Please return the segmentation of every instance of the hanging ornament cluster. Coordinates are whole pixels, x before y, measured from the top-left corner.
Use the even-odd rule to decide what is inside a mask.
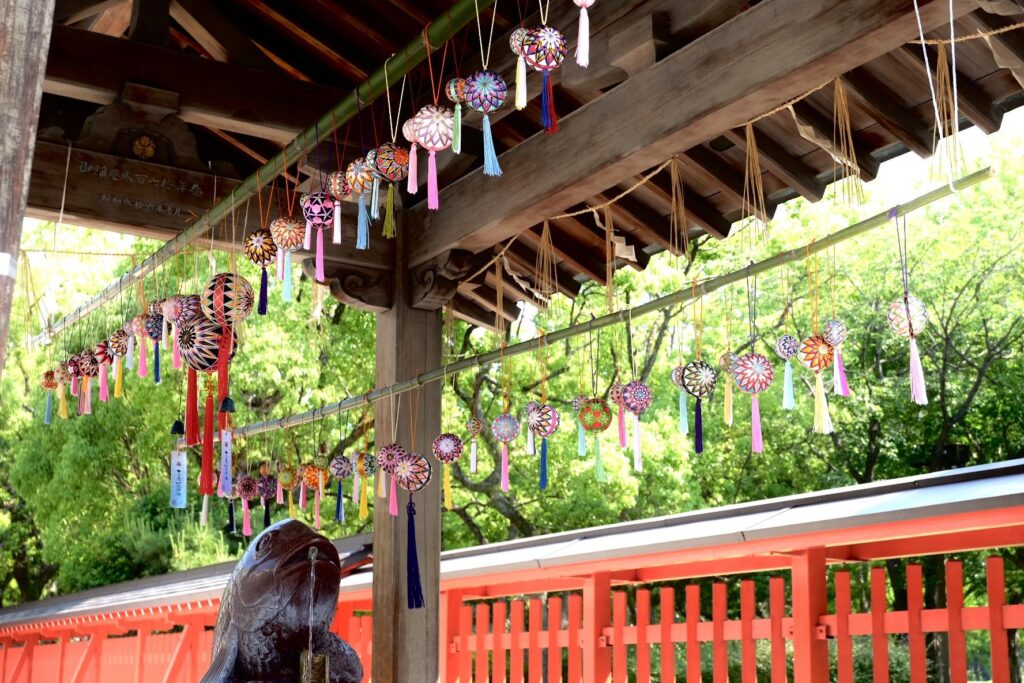
[[[911,399],[916,405],[927,405],[928,400],[923,368],[917,343],[917,337],[924,329],[928,321],[927,309],[921,301],[910,294],[909,269],[906,217],[901,222],[895,208],[891,213],[895,223],[900,263],[901,281],[903,288],[903,298],[889,304],[887,316],[888,325],[895,335],[909,340],[909,367]]]

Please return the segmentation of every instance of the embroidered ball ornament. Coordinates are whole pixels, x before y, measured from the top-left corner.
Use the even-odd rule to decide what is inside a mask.
[[[181,325],[201,317],[202,313],[201,300],[199,296],[195,294],[191,294],[177,297],[173,303],[171,311],[171,321],[176,325]]]
[[[925,305],[917,298],[913,296],[908,296],[906,302],[902,300],[894,301],[889,305],[887,317],[888,324],[893,333],[900,337],[907,338],[918,336],[928,323],[928,314]]]
[[[624,384],[616,382],[611,385],[609,392],[609,399],[613,404],[621,406],[623,402],[623,394]]]
[[[377,451],[377,464],[383,472],[394,474],[394,469],[399,459],[407,453],[407,449],[396,443],[392,443],[384,446]]]
[[[474,417],[467,420],[467,430],[472,437],[475,437],[482,433],[483,427],[483,422],[478,418]]]
[[[842,321],[836,320],[831,320],[824,325],[822,331],[822,335],[826,342],[833,347],[837,347],[843,344],[847,338],[848,334],[848,330],[846,326]]]
[[[652,395],[649,387],[644,383],[640,381],[632,381],[625,385],[622,390],[622,405],[637,416],[641,415],[650,407],[652,400]]]
[[[717,375],[713,367],[708,363],[702,360],[694,360],[687,364],[683,369],[682,387],[691,395],[699,399],[706,398],[714,392],[717,382]]]
[[[518,436],[520,431],[520,423],[514,416],[508,413],[504,413],[492,419],[491,426],[492,433],[496,440],[502,443],[501,460],[501,489],[506,492],[510,489],[509,478],[509,457],[508,444]]]
[[[573,412],[578,414],[584,403],[588,397],[585,395],[577,395],[572,399],[571,404]]]
[[[162,311],[165,300],[163,299],[158,299],[149,303],[146,310],[146,315],[149,316],[158,315],[162,315]]]
[[[121,329],[113,332],[108,339],[108,352],[115,357],[119,358],[126,356],[128,349],[128,333]]]
[[[607,402],[600,398],[595,397],[586,399],[583,403],[578,413],[578,420],[586,432],[591,433],[596,433],[601,432],[608,428],[613,420],[613,413]]]
[[[352,463],[350,459],[342,455],[334,457],[329,464],[329,472],[335,479],[342,480],[352,475],[353,469]]]
[[[40,384],[41,388],[48,391],[57,389],[58,384],[55,371],[44,371]]]
[[[360,452],[355,457],[355,464],[357,469],[364,478],[369,477],[375,474],[377,470],[377,459],[371,452]]]
[[[346,172],[346,179],[350,188],[352,193],[359,195],[368,191],[372,188],[373,178],[371,168],[367,163],[363,156],[352,161],[348,166]]]
[[[454,137],[454,114],[451,109],[434,105],[425,105],[414,117],[414,135],[419,145],[428,151],[428,209],[436,211],[439,207],[436,160],[436,153],[450,147]]]
[[[67,362],[61,362],[54,371],[55,378],[58,384],[70,384],[72,377],[69,371]]]
[[[293,466],[287,465],[279,466],[278,476],[277,479],[283,490],[292,491],[298,488],[300,484],[300,479],[299,474]]]
[[[306,487],[311,489],[318,488],[321,482],[321,477],[327,473],[313,463],[304,465],[302,473],[304,483]]]
[[[305,195],[302,204],[303,215],[308,225],[314,228],[321,229],[328,227],[332,223],[334,212],[334,200],[325,192],[314,192]]]
[[[541,119],[546,132],[550,134],[558,131],[558,122],[555,110],[551,72],[562,64],[567,54],[567,43],[564,35],[557,30],[547,26],[541,26],[528,31],[523,40],[521,54],[526,64],[543,74],[542,88]]]
[[[850,393],[840,348],[847,338],[848,330],[845,324],[839,320],[830,320],[822,327],[822,335],[827,343],[834,348],[834,360],[833,364],[834,374],[833,392],[837,395],[848,397]]]
[[[81,377],[94,377],[98,375],[99,367],[96,357],[90,350],[83,350],[78,356],[78,366]]]
[[[145,330],[147,337],[154,341],[160,341],[162,337],[164,319],[162,315],[156,314],[151,314],[146,317],[145,322]]]
[[[448,81],[445,88],[446,95],[451,102],[455,104],[466,102],[466,79],[460,78],[453,78]]]
[[[241,323],[249,316],[253,309],[254,297],[253,289],[246,279],[234,273],[221,273],[214,276],[209,282],[203,292],[201,299],[202,312],[207,319],[224,327],[232,327]]]
[[[511,33],[509,41],[510,48],[515,55],[521,56],[523,51],[523,47],[528,33],[528,29],[521,27],[516,29]]]
[[[462,441],[457,435],[449,433],[443,433],[434,440],[432,446],[432,451],[434,455],[441,463],[450,464],[458,461],[463,452],[464,446]]]
[[[528,415],[528,428],[535,434],[540,437],[544,438],[552,436],[558,429],[560,422],[560,417],[556,409],[550,405],[546,404],[539,404],[537,408]]]
[[[299,219],[292,217],[278,217],[271,222],[270,227],[272,238],[277,247],[285,252],[294,252],[301,248],[304,240],[305,228],[303,224]]]
[[[223,333],[222,327],[204,318],[200,318],[181,325],[178,332],[178,341],[182,359],[189,368],[197,372],[211,373],[216,370],[219,352],[220,339]],[[232,359],[237,348],[237,337],[233,342]]]
[[[390,143],[384,143],[375,150],[374,163],[374,170],[386,181],[392,183],[398,183],[407,177],[410,161],[409,152],[406,148]]]
[[[258,266],[265,267],[275,261],[278,249],[271,232],[267,229],[260,228],[253,231],[248,235],[244,243],[244,251],[249,260]]]
[[[739,358],[733,368],[732,373],[738,387],[746,393],[755,394],[765,391],[771,384],[774,378],[774,367],[768,358],[763,355],[754,352],[750,352]]]
[[[269,499],[274,497],[276,493],[277,483],[277,478],[274,476],[269,474],[269,470],[265,472],[263,471],[264,467],[261,467],[261,476],[258,480],[258,492],[260,497],[264,499]]]
[[[833,364],[834,349],[821,335],[815,335],[806,339],[801,343],[797,358],[802,366],[816,373],[823,371]]]
[[[394,476],[399,486],[410,492],[420,491],[429,481],[431,477],[431,466],[429,460],[420,454],[413,452],[408,452],[399,459],[395,466]]]
[[[345,171],[335,171],[328,174],[326,184],[328,193],[333,197],[336,202],[340,202],[350,196],[351,192],[351,187],[348,182]],[[335,206],[336,211],[339,208]]]
[[[483,132],[484,174],[491,176],[501,176],[502,172],[497,157],[494,145],[489,114],[501,108],[505,103],[508,92],[508,86],[500,74],[490,71],[477,71],[466,79],[465,94],[465,100],[468,107],[477,112],[483,114]]]
[[[784,360],[788,360],[796,355],[800,349],[800,341],[795,337],[791,335],[782,335],[777,341],[775,345],[775,351],[778,356]]]

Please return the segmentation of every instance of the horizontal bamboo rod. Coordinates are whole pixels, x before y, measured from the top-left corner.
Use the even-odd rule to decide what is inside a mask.
[[[234,209],[250,199],[282,173],[286,159],[295,162],[329,137],[336,129],[349,121],[387,90],[387,83],[395,83],[426,58],[425,41],[422,34],[409,43],[314,124],[302,132],[278,154],[270,159],[193,224],[171,239],[137,266],[103,289],[99,294],[64,317],[48,326],[42,336],[49,339],[88,315],[138,281],[146,277],[183,250],[185,246],[228,217]],[[492,4],[495,0],[460,0],[424,28],[432,49],[443,45],[476,16],[477,6],[482,10]]]
[[[408,379],[302,413],[248,425],[234,430],[235,439],[281,429],[287,429],[305,424],[352,409],[368,405],[380,399],[404,392],[427,383],[441,380],[454,373],[497,362],[504,356],[510,357],[536,350],[539,342],[549,345],[585,334],[691,300],[695,293],[689,287],[632,308],[619,311],[579,324],[549,333],[540,338],[522,342],[498,350],[455,362]],[[952,194],[951,186],[946,184],[888,211],[877,214],[804,246],[780,253],[754,264],[707,280],[697,286],[696,291],[703,296],[746,278],[804,258],[809,254],[814,254],[886,224],[896,216],[902,216]],[[993,176],[992,168],[987,167],[953,182],[952,187],[958,190],[965,189]]]

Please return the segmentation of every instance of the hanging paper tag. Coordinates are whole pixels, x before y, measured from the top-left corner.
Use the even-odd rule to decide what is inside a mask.
[[[229,430],[223,430],[220,435],[221,453],[221,461],[219,487],[219,492],[221,496],[227,497],[231,495],[232,491],[232,432]]]
[[[172,451],[171,456],[170,489],[170,508],[183,509],[187,507],[187,453],[184,451]]]

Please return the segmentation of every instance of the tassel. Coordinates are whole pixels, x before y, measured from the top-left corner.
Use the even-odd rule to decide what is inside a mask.
[[[409,168],[407,180],[407,191],[411,194],[415,195],[418,191],[418,174],[417,153],[418,145],[412,142],[410,149],[409,162]]]
[[[361,488],[359,506],[359,518],[363,520],[367,519],[369,515],[368,508],[368,498],[369,496],[367,478],[363,476],[360,488]]]
[[[353,503],[358,505],[360,499],[361,479],[357,469],[354,469],[353,474],[353,482],[352,499]]]
[[[387,488],[386,484],[387,474],[383,471],[379,471],[377,479],[377,497],[383,498],[387,496]]]
[[[535,435],[532,429],[527,428],[527,438],[526,455],[535,455],[536,453]]]
[[[576,63],[581,67],[586,69],[589,65],[589,39],[590,35],[588,5],[577,2],[580,6],[580,13],[578,33],[578,40],[576,54]]]
[[[185,442],[187,446],[193,446],[200,443],[199,428],[197,384],[197,372],[193,369],[189,368],[187,374],[186,408],[185,423]]]
[[[228,513],[228,518],[229,532],[233,534],[237,533],[237,529],[235,521],[235,512],[234,499],[229,500]]]
[[[850,397],[850,392],[840,349],[836,347],[834,358],[834,364],[833,368],[834,374],[833,391],[835,395],[846,397]]]
[[[303,250],[309,251],[311,247],[312,229],[313,231],[312,223],[307,220],[304,234],[303,245]]]
[[[794,410],[796,406],[794,389],[793,370],[791,362],[788,358],[785,363],[784,382],[784,387],[783,408],[786,410]]]
[[[585,456],[587,451],[586,446],[586,433],[581,423],[580,424],[577,419],[577,452],[578,456],[583,457]]]
[[[702,453],[704,449],[703,446],[702,419],[702,400],[698,397],[696,401],[695,412],[695,418],[694,422],[695,426],[695,453]]]
[[[477,457],[478,454],[477,449],[477,439],[474,437],[471,443],[470,464],[470,470],[472,474],[476,474],[478,462]]]
[[[84,415],[92,415],[92,409],[91,386],[92,386],[91,377],[88,376],[84,378],[84,383],[82,388],[84,395]]]
[[[307,489],[304,480],[300,487],[299,504],[300,509],[305,510],[307,503]]]
[[[558,130],[558,119],[554,104],[553,84],[552,84],[550,71],[543,71],[541,114],[542,122],[546,134],[555,134]]]
[[[103,364],[99,366],[99,391],[98,395],[101,402],[105,403],[109,401],[108,366],[109,365]]]
[[[507,442],[502,444],[501,459],[501,491],[508,492],[510,488],[509,475],[509,457],[508,446]]]
[[[115,368],[115,378],[114,397],[119,399],[123,397],[123,368],[124,364],[122,358],[115,358],[114,364]]]
[[[396,477],[392,475],[390,479],[389,510],[389,514],[393,517],[398,517],[398,509]]]
[[[58,387],[58,416],[62,419],[68,419],[69,415],[65,387],[63,383],[60,383]]]
[[[233,478],[232,474],[233,468],[232,439],[232,433],[228,430],[222,430],[220,436],[221,451],[220,474],[218,491],[218,495],[222,497],[231,497],[233,488]]]
[[[819,371],[815,377],[815,403],[813,431],[820,434],[828,434],[832,433],[831,419],[828,413],[829,409],[825,393],[822,375]]]
[[[394,184],[389,183],[385,203],[386,208],[385,213],[385,218],[383,226],[383,236],[388,239],[394,238],[396,233],[395,200],[395,189]]]
[[[176,325],[173,333],[172,356],[172,367],[176,370],[181,369],[182,365],[182,358],[180,352],[180,345],[178,341],[178,329]],[[264,273],[266,272],[264,268]]]
[[[444,498],[444,505],[446,510],[453,510],[453,504],[452,487],[450,465],[451,464],[445,463],[444,466],[443,492]]]
[[[451,148],[455,154],[461,154],[461,145],[462,113],[462,106],[460,102],[456,102],[454,109],[454,119],[453,136]],[[486,114],[484,118],[486,119]]]
[[[321,493],[319,489],[314,491],[314,528],[318,530],[321,529],[321,515],[320,511],[321,507]]]
[[[164,350],[168,350],[171,345],[171,323],[168,317],[164,316],[162,320],[162,327],[161,334],[162,346]]]
[[[209,515],[209,495],[204,495],[202,504],[200,522],[201,526],[205,527],[208,525]]]
[[[751,419],[752,431],[752,453],[763,453],[763,445],[758,395],[756,393],[752,395]]]
[[[276,485],[276,502],[279,506],[284,504],[284,490],[279,477]]]
[[[371,197],[369,209],[369,215],[372,220],[378,220],[380,217],[380,189],[381,179],[378,177],[374,177],[371,188]]]
[[[593,441],[594,461],[594,469],[595,481],[602,482],[606,481],[607,477],[602,461],[599,437],[595,436]]]
[[[324,229],[317,229],[315,261],[315,278],[317,282],[324,282]]]
[[[284,276],[282,284],[282,301],[287,302],[292,302],[292,290],[293,286],[292,269],[293,269],[292,260],[289,253],[284,255]]]
[[[139,352],[139,362],[137,371],[137,375],[142,378],[147,377],[148,375],[148,370],[147,347],[144,340],[138,344]]]
[[[134,368],[135,344],[135,336],[131,333],[128,337],[127,351],[125,357],[126,368],[130,370]]]
[[[909,360],[910,372],[911,396],[914,403],[918,405],[928,405],[928,400],[926,386],[923,371],[923,367],[915,337],[910,336],[910,360]]]
[[[294,504],[293,493],[290,489],[287,494],[287,501],[289,512],[289,517],[293,519],[297,519],[297,516]]]
[[[213,452],[213,438],[215,409],[212,392],[208,392],[205,405],[203,442],[202,444],[201,471],[199,492],[206,496],[212,495],[214,491]]]
[[[340,479],[338,483],[336,506],[335,511],[335,521],[340,522],[345,522],[344,501],[344,494],[342,482]]]
[[[265,316],[268,310],[269,275],[265,265],[262,269],[260,289],[257,311],[258,315]]]
[[[77,397],[79,394],[79,377],[73,377],[72,380],[70,390],[71,395]]]
[[[625,449],[627,446],[627,434],[625,410],[623,406],[619,405],[617,416],[618,429],[619,447]]]
[[[502,176],[502,171],[496,153],[494,145],[489,117],[486,113],[483,117],[483,136],[484,158],[484,174],[493,177]]]
[[[161,384],[162,379],[161,375],[160,360],[160,350],[159,341],[154,340],[154,384],[157,385]]]
[[[335,200],[333,205],[334,209],[333,216],[333,225],[332,244],[341,244],[342,238],[342,201]]]
[[[272,521],[271,514],[270,503],[264,497],[263,502],[263,525],[264,529],[270,526]]]
[[[407,603],[409,609],[419,609],[425,606],[420,577],[416,537],[415,518],[415,504],[410,500],[406,507],[407,511],[407,536],[408,540],[407,551]]]
[[[679,392],[679,431],[681,435],[688,435],[689,432],[687,397],[687,392],[681,389]]]
[[[48,426],[52,424],[52,414],[53,392],[48,390],[46,398],[46,402],[43,423]]]
[[[641,438],[640,419],[637,415],[634,425],[633,438],[633,465],[634,471],[641,472],[643,471],[641,446]]]
[[[287,252],[280,248],[278,256],[276,270],[276,278],[282,282],[285,278],[285,260],[289,258],[288,252]]]
[[[243,518],[242,536],[247,537],[252,536],[251,516],[249,502],[246,498],[242,498]]]
[[[728,378],[725,384],[724,399],[724,409],[723,411],[724,421],[726,425],[731,427],[733,424],[733,388],[731,378]]]
[[[539,488],[542,490],[546,490],[548,483],[548,440],[546,437],[542,439],[540,456],[540,475]]]
[[[369,249],[369,216],[367,209],[365,194],[360,194],[358,200],[357,229],[357,237],[356,250],[362,250]]]
[[[428,209],[433,210],[439,210],[438,183],[436,161],[436,154],[434,150],[430,150],[428,160]]]
[[[516,72],[515,105],[516,110],[523,110],[527,105],[527,78],[526,63],[523,56],[519,55],[517,59]]]

